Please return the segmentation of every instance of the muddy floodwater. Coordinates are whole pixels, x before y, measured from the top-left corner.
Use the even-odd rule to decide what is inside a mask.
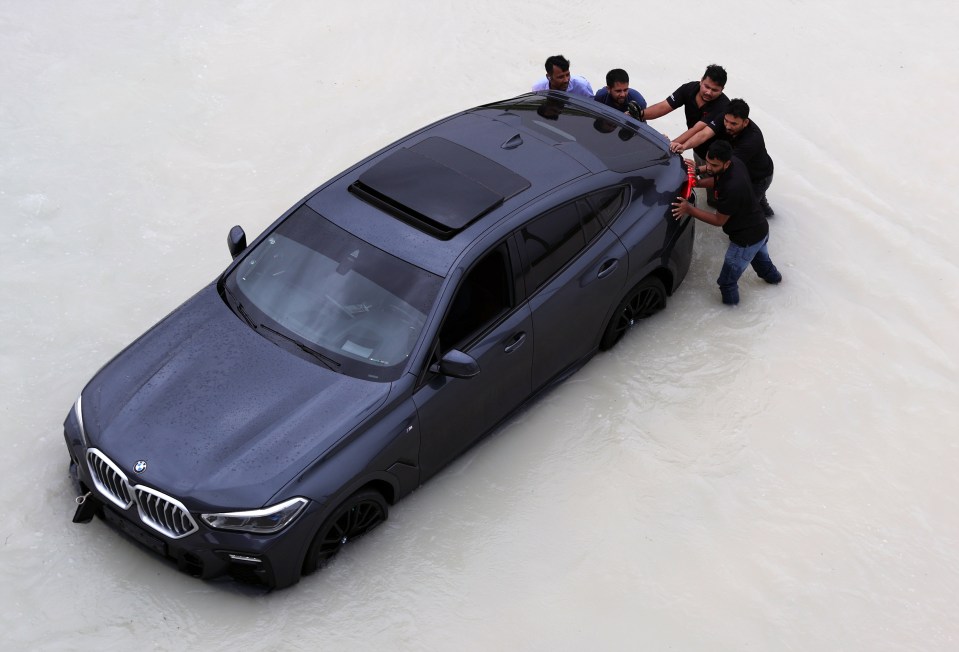
[[[954,162],[958,10],[950,2],[814,2],[643,6],[633,2],[333,2],[0,1],[0,479],[0,627],[8,650],[856,650],[959,650],[959,385],[957,381],[959,306],[959,168]],[[125,540],[99,521],[77,526],[61,423],[86,381],[113,355],[217,275],[229,262],[225,234],[238,223],[253,237],[322,181],[409,131],[461,109],[525,93],[557,52],[599,89],[609,68],[627,68],[633,86],[654,104],[716,62],[730,71],[725,93],[748,100],[776,164],[769,251],[786,279],[774,288],[746,271],[738,308],[722,306],[715,282],[727,241],[719,229],[699,224],[691,272],[666,309],[528,408],[394,508],[386,524],[345,550],[330,567],[287,590],[266,593],[229,582],[200,582]],[[650,124],[673,137],[686,129],[679,110]]]

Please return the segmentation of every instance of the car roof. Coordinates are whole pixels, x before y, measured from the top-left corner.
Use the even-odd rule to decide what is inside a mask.
[[[563,93],[530,94],[464,111],[401,139],[337,177],[306,201],[312,209],[373,245],[436,274],[446,276],[454,262],[478,236],[523,205],[566,184],[608,171],[627,172],[669,159],[668,148],[621,115],[607,110],[597,102],[582,102]],[[600,130],[599,123],[614,125],[614,129]]]

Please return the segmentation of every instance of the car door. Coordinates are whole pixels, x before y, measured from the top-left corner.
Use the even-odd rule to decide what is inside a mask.
[[[514,305],[519,294],[516,290],[517,252],[507,243],[503,243],[487,254],[464,276],[448,309],[430,362],[433,367],[443,355],[454,349],[463,351],[478,363],[480,372],[471,378],[455,378],[427,369],[413,397],[418,413],[420,428],[420,465],[421,482],[434,474],[492,428],[530,396],[533,353],[532,322],[528,304]]]
[[[592,352],[611,312],[623,294],[628,271],[628,252],[617,236],[605,227],[599,216],[599,207],[609,205],[609,197],[622,195],[624,189],[608,189],[590,198],[581,198],[552,210],[533,220],[520,230],[519,239],[530,267],[526,275],[526,286],[531,294],[530,305],[536,342],[532,373],[533,389],[537,389]],[[602,197],[602,202],[596,201],[597,196]]]

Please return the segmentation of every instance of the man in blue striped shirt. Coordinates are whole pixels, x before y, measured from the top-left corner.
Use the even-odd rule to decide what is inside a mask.
[[[584,78],[580,76],[572,76],[569,71],[570,63],[563,55],[555,55],[547,58],[545,64],[546,76],[532,85],[532,91],[551,90],[563,91],[575,95],[593,98],[594,94],[590,83]]]

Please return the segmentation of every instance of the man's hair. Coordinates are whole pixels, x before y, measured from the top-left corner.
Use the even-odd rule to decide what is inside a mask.
[[[735,117],[742,119],[748,119],[749,115],[749,106],[742,98],[736,98],[731,100],[725,112],[728,115],[732,115]]]
[[[716,160],[717,159],[724,163],[730,160],[732,156],[732,146],[728,141],[722,140],[717,140],[711,144],[707,152],[707,158]]]
[[[616,68],[609,71],[606,75],[606,86],[611,87],[616,83],[626,83],[628,86],[629,80],[629,76],[625,70]]]
[[[707,77],[723,88],[726,85],[727,79],[727,74],[723,67],[716,64],[709,64],[707,67],[703,76],[703,80]]]
[[[569,71],[570,63],[563,55],[559,54],[548,57],[545,62],[545,68],[547,75],[550,75],[554,66],[559,68],[562,72]]]

